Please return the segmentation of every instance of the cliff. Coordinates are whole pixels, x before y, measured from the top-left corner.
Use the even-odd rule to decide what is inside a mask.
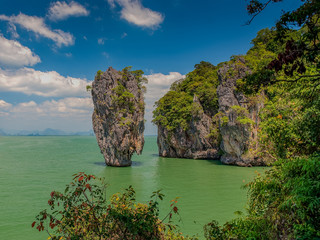
[[[258,157],[256,153],[258,149],[258,130],[260,121],[259,114],[260,110],[264,107],[264,103],[263,94],[258,95],[254,99],[246,97],[242,92],[237,91],[237,80],[244,78],[248,74],[252,71],[246,66],[244,58],[239,58],[233,63],[224,64],[218,71],[219,85],[217,90],[219,105],[220,121],[219,126],[221,137],[221,143],[220,147],[223,153],[221,157],[221,163],[242,166],[254,166],[265,165],[266,163],[263,159]]]
[[[106,72],[98,71],[92,86],[91,92],[94,105],[94,109],[92,117],[93,128],[98,144],[108,166],[130,166],[132,163],[131,158],[134,152],[141,154],[144,143],[144,107],[143,88],[142,83],[144,79],[142,76],[142,71],[135,71],[131,72],[130,68],[126,68],[122,71],[117,71],[110,66]]]
[[[165,157],[183,158],[204,159],[219,159],[218,146],[212,138],[211,140],[210,134],[211,126],[213,125],[213,121],[211,117],[204,113],[203,109],[200,102],[195,94],[193,101],[193,105],[192,106],[194,111],[197,110],[197,115],[193,115],[187,129],[183,129],[181,126],[172,131],[168,131],[164,126],[158,125],[158,136],[157,140],[159,151],[159,155]]]
[[[258,131],[260,122],[259,112],[264,106],[264,94],[261,93],[250,97],[241,92],[237,91],[237,81],[242,79],[252,72],[247,65],[244,58],[240,57],[229,62],[222,64],[217,67],[204,62],[196,65],[195,70],[187,75],[186,79],[177,82],[173,84],[170,91],[156,103],[157,108],[154,112],[154,123],[158,125],[158,139],[159,155],[165,157],[203,159],[220,159],[222,163],[226,164],[242,166],[253,166],[266,165],[265,161],[262,157],[258,157],[259,151]]]
[[[216,67],[206,61],[195,65],[195,70],[187,75],[186,79],[180,80],[172,84],[170,91],[156,103],[157,108],[154,112],[154,118],[153,122],[158,126],[158,139],[159,155],[165,157],[204,159],[219,159],[219,142],[218,140],[217,123],[212,117],[217,113],[218,107],[218,102],[216,88],[218,84],[217,71]]]

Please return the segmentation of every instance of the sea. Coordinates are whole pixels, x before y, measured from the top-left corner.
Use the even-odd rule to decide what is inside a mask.
[[[42,240],[48,238],[48,234],[30,227],[37,214],[42,210],[48,208],[48,201],[52,190],[63,191],[66,185],[72,181],[72,175],[79,172],[83,172],[105,178],[108,185],[107,190],[107,197],[111,197],[115,193],[122,192],[131,184],[135,190],[137,201],[147,203],[154,191],[160,190],[165,195],[164,199],[160,204],[160,218],[165,216],[169,210],[170,200],[178,197],[178,207],[181,219],[177,218],[176,223],[179,227],[179,231],[186,235],[196,235],[203,239],[203,226],[212,220],[216,220],[221,224],[235,217],[234,211],[245,211],[247,197],[246,190],[241,187],[251,181],[258,172],[263,172],[266,168],[256,167],[247,168],[223,165],[218,160],[202,160],[167,158],[159,157],[156,140],[156,136],[146,136],[144,149],[142,154],[132,156],[133,163],[131,167],[119,168],[105,166],[103,157],[94,136],[5,136],[0,138],[0,239],[7,240]]]

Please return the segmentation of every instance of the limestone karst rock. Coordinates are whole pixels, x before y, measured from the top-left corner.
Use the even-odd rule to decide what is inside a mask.
[[[220,117],[220,133],[222,138],[221,143],[221,149],[224,153],[221,157],[221,163],[242,166],[254,166],[265,165],[264,160],[256,156],[255,152],[258,147],[258,128],[260,120],[258,115],[261,108],[263,108],[264,104],[263,93],[253,99],[255,100],[247,98],[243,93],[236,91],[236,81],[246,76],[251,71],[245,64],[244,60],[240,58],[234,63],[225,64],[218,69],[219,85],[217,90],[219,105],[219,111],[222,117]]]
[[[253,96],[247,96],[237,90],[237,80],[243,79],[251,71],[246,64],[244,58],[241,57],[216,67],[196,69],[196,75],[187,75],[186,79],[175,82],[168,93],[156,103],[157,107],[154,113],[154,121],[158,126],[158,141],[159,155],[164,157],[204,159],[220,159],[222,163],[226,164],[242,166],[253,166],[266,165],[266,160],[262,158],[259,146],[258,131],[260,122],[259,113],[264,106],[264,93],[259,93]],[[201,89],[202,100],[201,102],[195,93],[191,102],[190,99],[190,91],[196,92],[195,88]],[[201,88],[201,84],[206,84],[207,77],[211,77],[213,83],[208,89]],[[184,121],[178,113],[180,108],[185,109],[183,112],[184,116],[192,116]],[[177,123],[187,122],[185,126],[172,127],[174,122]],[[211,91],[210,97],[204,98],[208,92]],[[185,99],[184,104],[178,104]],[[207,66],[203,63],[199,65]],[[209,75],[205,73],[211,71]],[[216,95],[212,94],[214,90]]]
[[[205,159],[219,159],[218,147],[210,137],[210,131],[212,124],[212,117],[208,116],[203,110],[198,98],[194,95],[193,104],[197,109],[197,115],[193,116],[189,124],[188,129],[184,129],[180,127],[172,131],[168,131],[165,126],[158,125],[158,137],[157,139],[159,151],[159,155],[165,157],[182,158]]]
[[[93,81],[91,90],[94,107],[92,118],[93,127],[99,147],[105,159],[106,164],[110,166],[130,166],[132,163],[131,158],[134,152],[141,154],[144,144],[144,103],[142,82],[145,80],[142,76],[142,71],[130,71],[130,68],[126,68],[122,71],[117,71],[110,66],[106,72],[98,71],[94,81]]]

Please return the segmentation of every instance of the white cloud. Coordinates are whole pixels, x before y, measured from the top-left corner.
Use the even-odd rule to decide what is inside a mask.
[[[9,103],[8,103],[3,100],[0,99],[0,109],[7,109],[11,107],[13,105]]]
[[[9,115],[8,111],[12,106],[12,104],[8,103],[3,100],[0,99],[0,116],[5,116]]]
[[[63,117],[67,117],[69,116],[87,114],[91,115],[93,107],[93,104],[91,98],[65,98],[57,101],[53,100],[46,101],[38,104],[33,101],[26,102],[20,103],[12,108],[9,112],[16,113],[29,113],[36,114],[39,116]]]
[[[142,27],[155,28],[164,21],[164,16],[160,13],[144,7],[141,3],[141,0],[108,0],[108,2],[111,8],[115,8],[116,4],[117,4],[122,8],[121,11],[121,18],[122,18],[131,23]]]
[[[16,16],[12,16],[0,15],[0,20],[4,20],[9,22],[12,24],[18,24],[29,31],[31,31],[38,35],[48,38],[54,41],[59,48],[63,45],[67,46],[75,44],[74,43],[74,38],[71,34],[58,29],[52,30],[44,23],[44,19],[34,16],[30,16],[20,13],[20,14]]]
[[[72,1],[69,4],[63,1],[62,2],[58,1],[56,2],[51,4],[51,5],[48,11],[48,17],[49,19],[54,21],[66,19],[69,17],[74,16],[76,17],[81,16],[87,16],[89,15],[89,11],[80,4],[76,2]]]
[[[6,70],[0,69],[0,91],[20,92],[26,94],[30,95],[32,94],[40,96],[49,97],[81,96],[87,96],[89,93],[86,92],[86,85],[89,83],[84,79],[69,77],[65,77],[54,71],[45,72],[37,71],[33,69],[29,68],[23,68],[15,71],[10,70]]]
[[[98,38],[98,44],[100,45],[104,45],[106,40],[108,39],[106,38]]]
[[[5,38],[0,35],[0,65],[7,66],[13,66],[17,67],[26,66],[32,66],[40,62],[40,57],[35,54],[28,48],[24,46],[23,46],[18,42],[14,40],[9,40]]]
[[[33,101],[18,103],[20,104],[13,105],[0,100],[0,126],[4,129],[29,130],[39,130],[47,128],[52,128],[59,129],[70,132],[71,131],[85,131],[92,129],[91,118],[93,107],[92,101],[90,97],[82,98],[70,97],[57,100],[48,100],[41,103],[37,103]],[[5,109],[1,107],[4,104]]]
[[[8,24],[8,28],[7,31],[12,37],[13,38],[17,39],[18,38],[20,37],[18,33],[17,34],[16,26],[13,24],[9,22]]]

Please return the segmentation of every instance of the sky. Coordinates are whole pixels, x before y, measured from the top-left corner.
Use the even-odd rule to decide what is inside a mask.
[[[228,61],[232,55],[245,54],[251,47],[251,41],[261,29],[274,26],[283,11],[293,10],[301,4],[301,0],[285,0],[281,3],[272,4],[256,17],[250,25],[245,24],[250,18],[246,11],[247,0],[86,0],[66,1],[36,0],[0,0],[0,129],[5,131],[57,129],[65,131],[88,131],[92,129],[91,117],[93,106],[90,94],[85,87],[92,82],[97,71],[104,71],[110,66],[118,70],[130,65],[134,69],[142,69],[149,81],[145,95],[146,109],[146,135],[156,134],[157,129],[151,122],[154,102],[166,93],[173,82],[182,78],[194,69],[194,65],[202,61],[208,61],[215,65],[221,62]]]

